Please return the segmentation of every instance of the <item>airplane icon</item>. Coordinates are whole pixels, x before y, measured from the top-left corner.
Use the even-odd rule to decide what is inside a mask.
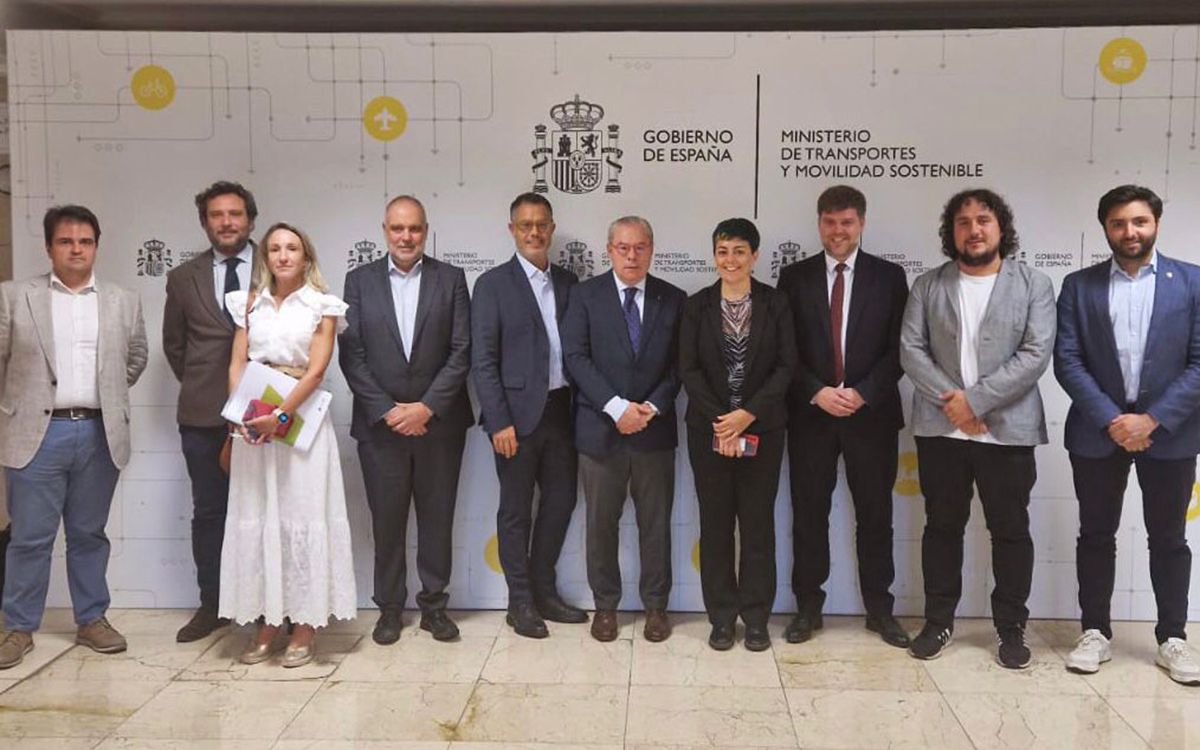
[[[392,130],[392,123],[398,121],[400,118],[394,114],[386,107],[372,118],[377,124],[380,130],[386,132]]]

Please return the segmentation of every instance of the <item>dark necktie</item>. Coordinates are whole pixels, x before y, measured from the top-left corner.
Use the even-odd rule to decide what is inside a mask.
[[[844,291],[844,272],[846,268],[846,263],[838,263],[835,268],[836,274],[832,289],[830,301],[830,328],[834,359],[834,386],[840,386],[844,379],[844,354],[842,348],[843,311]]]
[[[628,287],[624,289],[625,298],[623,309],[626,324],[630,342],[635,358],[639,350],[641,322],[636,302],[637,287]]]
[[[222,297],[222,307],[228,320],[233,323],[232,317],[225,303],[225,295],[231,292],[240,290],[240,282],[236,272],[237,266],[242,260],[236,256],[227,257],[223,262],[225,266],[224,293]]]

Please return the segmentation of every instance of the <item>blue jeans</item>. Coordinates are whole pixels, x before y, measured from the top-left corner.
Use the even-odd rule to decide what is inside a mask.
[[[108,449],[102,419],[74,420],[52,418],[33,461],[21,469],[6,468],[7,505],[12,524],[12,538],[7,552],[3,607],[6,629],[31,632],[40,627],[49,581],[53,546],[61,519],[65,530],[68,583],[77,624],[84,625],[104,615],[111,601],[105,576],[111,546],[104,531],[119,474]]]

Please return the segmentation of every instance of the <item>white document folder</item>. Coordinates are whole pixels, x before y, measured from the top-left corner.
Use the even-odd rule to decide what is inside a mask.
[[[251,399],[258,399],[277,404],[289,394],[298,383],[297,379],[255,361],[249,361],[237,385],[222,410],[221,416],[228,421],[240,424]],[[311,447],[317,431],[331,404],[332,395],[328,390],[316,389],[296,411],[292,418],[299,424],[284,438],[272,438],[276,441],[286,443],[305,452]]]

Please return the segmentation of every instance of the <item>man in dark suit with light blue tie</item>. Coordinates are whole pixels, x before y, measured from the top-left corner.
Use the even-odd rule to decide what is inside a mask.
[[[1150,575],[1158,609],[1156,662],[1177,682],[1200,685],[1200,664],[1185,642],[1192,557],[1186,538],[1186,513],[1192,495],[1200,435],[1200,267],[1162,256],[1154,249],[1163,202],[1148,188],[1125,184],[1106,193],[1099,202],[1098,216],[1113,254],[1112,259],[1071,274],[1064,282],[1058,302],[1058,328],[1054,370],[1072,400],[1064,431],[1081,515],[1076,554],[1082,633],[1067,660],[1068,669],[1091,674],[1110,658],[1110,610],[1115,574],[1115,540],[1131,463],[1136,466],[1149,545]]]
[[[472,375],[481,408],[480,423],[492,442],[500,485],[497,519],[498,554],[509,590],[507,623],[521,636],[544,639],[549,634],[544,621],[586,623],[587,613],[564,602],[557,593],[555,568],[577,499],[577,457],[571,426],[571,393],[563,362],[560,327],[576,277],[564,268],[550,263],[548,255],[555,227],[551,204],[543,195],[524,192],[511,203],[509,228],[517,250],[512,259],[482,274],[475,284],[472,305]],[[537,517],[533,518],[534,485],[541,491]]]
[[[407,594],[406,540],[410,506],[415,502],[418,531],[417,568],[422,587],[415,600],[421,611],[420,627],[441,642],[457,639],[460,631],[446,613],[452,564],[452,532],[459,475],[466,434],[473,420],[466,384],[470,363],[470,305],[464,271],[423,253],[429,228],[424,207],[418,199],[405,195],[392,199],[386,207],[383,228],[388,247],[388,256],[352,271],[346,276],[347,328],[340,336],[340,365],[354,396],[351,436],[357,441],[374,536],[374,599],[382,612],[372,634],[376,642],[385,645],[399,640]]]
[[[563,328],[563,347],[567,368],[576,386],[575,433],[587,510],[587,568],[596,608],[590,632],[599,641],[613,641],[619,635],[616,613],[623,591],[618,555],[620,522],[627,495],[633,499],[638,529],[641,568],[639,590],[646,613],[644,636],[651,642],[664,641],[672,632],[666,610],[672,582],[670,521],[673,501],[677,429],[674,405],[680,386],[676,368],[678,325],[686,293],[649,273],[654,248],[652,226],[642,217],[625,216],[610,224],[606,247],[613,269],[574,288]]]

